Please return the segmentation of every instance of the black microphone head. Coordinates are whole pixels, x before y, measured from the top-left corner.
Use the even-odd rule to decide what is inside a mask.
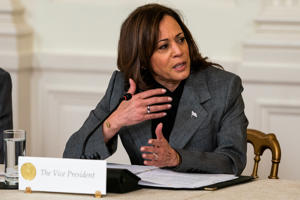
[[[124,96],[122,98],[122,100],[126,100],[127,101],[131,99],[132,97],[133,96],[129,93],[128,93],[124,94]]]

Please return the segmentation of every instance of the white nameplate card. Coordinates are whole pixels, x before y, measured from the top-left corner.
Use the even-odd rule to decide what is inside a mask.
[[[68,193],[72,193],[95,194],[98,190],[102,195],[106,195],[106,189],[107,165],[106,161],[102,160],[88,160],[74,159],[52,158],[28,157],[19,157],[19,163],[18,161],[19,171],[19,190],[24,190],[28,187],[30,187],[32,191],[59,192]]]

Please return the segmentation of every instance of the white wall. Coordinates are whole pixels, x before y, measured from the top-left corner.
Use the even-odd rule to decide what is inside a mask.
[[[30,102],[30,131],[28,140],[29,154],[35,156],[42,156],[61,157],[67,138],[80,127],[90,111],[97,103],[105,91],[111,73],[116,67],[116,54],[120,25],[129,13],[138,6],[151,1],[129,0],[115,0],[109,1],[89,0],[21,0],[21,4],[25,7],[25,20],[32,28],[34,36],[33,43],[33,58],[30,81],[31,93]],[[243,93],[246,105],[246,113],[250,122],[249,127],[276,133],[282,147],[282,160],[279,173],[280,178],[300,179],[300,175],[297,171],[300,166],[300,157],[293,153],[300,151],[297,142],[300,138],[299,134],[300,102],[299,84],[300,66],[297,53],[300,48],[296,45],[299,40],[297,36],[291,36],[291,41],[283,41],[281,46],[273,42],[286,35],[272,30],[266,40],[260,33],[266,31],[259,28],[261,24],[268,30],[274,28],[286,29],[284,22],[275,27],[282,17],[274,21],[274,13],[285,12],[282,8],[285,1],[241,0],[174,0],[172,1],[156,1],[178,9],[183,14],[184,20],[195,38],[203,55],[223,64],[225,68],[238,74],[242,77],[245,89]],[[266,177],[269,172],[271,158],[269,152],[262,158],[268,160],[258,169],[261,176]],[[109,160],[128,163],[128,158],[123,148]],[[265,14],[272,2],[278,2],[277,11],[268,13],[269,18],[273,20],[273,24],[271,28]],[[252,167],[252,150],[249,145],[249,164],[244,172],[249,174]],[[281,53],[274,57],[266,55],[275,49],[280,49]],[[300,18],[296,16],[294,23],[297,30]],[[259,24],[256,19],[263,16],[264,21]],[[296,10],[300,8],[299,4],[292,5]],[[293,32],[293,27],[289,32]]]
[[[116,51],[121,23],[127,17],[130,12],[138,6],[151,1],[139,0],[119,0],[107,1],[91,0],[87,1],[81,0],[22,0],[27,12],[26,17],[27,21],[34,27],[35,39],[34,47],[37,52],[46,53],[52,52],[67,53],[94,54],[116,55]],[[171,1],[155,1],[178,9],[182,14],[186,23],[196,39],[203,54],[213,58],[230,59],[240,59],[242,55],[242,47],[241,43],[253,30],[253,25],[252,21],[259,11],[260,0],[254,0],[250,1],[242,0],[197,0],[187,0],[185,1],[177,0]]]

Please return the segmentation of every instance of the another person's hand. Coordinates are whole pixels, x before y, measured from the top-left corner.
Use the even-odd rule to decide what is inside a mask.
[[[165,96],[159,96],[166,93],[166,90],[161,88],[159,89],[153,89],[142,92],[135,94],[136,90],[136,85],[134,81],[130,78],[130,87],[128,93],[132,94],[132,98],[127,101],[122,101],[118,107],[108,118],[104,123],[103,129],[104,139],[105,142],[109,141],[123,126],[128,126],[137,124],[142,122],[148,120],[164,117],[167,113],[162,111],[172,108],[170,104],[173,98]],[[158,103],[160,105],[154,105]]]
[[[168,142],[164,137],[162,131],[163,124],[159,123],[157,126],[155,131],[157,139],[150,139],[148,143],[152,145],[153,146],[145,146],[141,147],[141,152],[145,152],[141,156],[145,159],[144,164],[147,165],[155,166],[160,167],[172,167],[176,166],[180,164],[180,158],[177,152],[170,146]]]

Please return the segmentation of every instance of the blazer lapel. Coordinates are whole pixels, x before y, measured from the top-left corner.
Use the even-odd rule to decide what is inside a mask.
[[[170,145],[174,148],[183,148],[195,133],[197,129],[201,126],[205,120],[208,113],[201,104],[210,99],[210,94],[208,90],[207,83],[205,78],[205,74],[202,72],[200,72],[195,74],[197,75],[191,74],[190,76],[186,81],[182,95],[179,103],[176,117],[173,129],[172,130],[169,141]]]

